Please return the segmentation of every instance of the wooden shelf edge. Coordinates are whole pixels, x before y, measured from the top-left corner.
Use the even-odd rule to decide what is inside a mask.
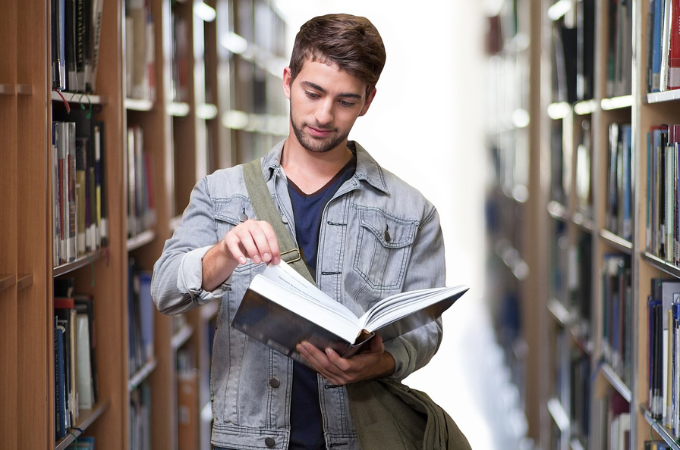
[[[61,95],[56,91],[52,90],[51,93],[51,100],[55,102],[61,102],[65,100],[70,103],[86,104],[91,104],[106,105],[106,98],[102,96],[83,93],[78,93],[66,92],[60,91]]]
[[[659,436],[675,450],[680,450],[680,445],[678,444],[670,433],[668,429],[663,426],[657,421],[653,419],[650,413],[646,408],[646,406],[641,404],[640,406],[640,410],[642,414],[645,419]]]
[[[15,85],[9,84],[0,84],[0,95],[14,96],[15,95],[17,90]]]
[[[75,261],[58,266],[53,268],[53,275],[54,277],[62,275],[88,265],[104,257],[108,252],[108,247],[103,247],[93,252],[78,258]]]
[[[70,431],[72,435],[70,434],[56,443],[55,450],[62,450],[67,448],[69,444],[75,441],[75,438],[79,436],[110,407],[111,402],[110,398],[97,403],[91,410],[81,409],[80,414],[76,427],[72,428]]]
[[[659,258],[658,257],[646,252],[641,252],[642,259],[646,261],[658,269],[663,271],[673,276],[680,278],[680,268]]]
[[[24,289],[32,285],[33,285],[34,279],[33,274],[21,274],[23,275],[19,275],[17,283],[17,289],[20,290]]]
[[[557,398],[551,398],[547,403],[548,410],[551,417],[562,433],[569,433],[570,427],[570,422],[569,418],[560,402]]]
[[[547,209],[550,216],[555,219],[565,222],[569,220],[569,215],[568,208],[557,201],[552,200],[548,204]]]
[[[153,101],[150,100],[140,99],[124,98],[124,107],[126,110],[137,111],[151,111],[153,108]]]
[[[601,363],[599,371],[604,377],[622,396],[629,404],[632,400],[632,394],[630,388],[625,384],[614,370],[609,364],[605,363]]]
[[[131,251],[141,247],[151,242],[155,239],[155,230],[146,230],[131,238],[127,239],[127,250]]]
[[[633,246],[632,242],[628,241],[609,231],[602,229],[599,234],[604,241],[618,250],[624,253],[631,255]]]
[[[194,330],[192,326],[188,324],[184,324],[178,332],[174,334],[171,340],[171,346],[175,351],[185,344],[189,340],[193,334]]]
[[[131,392],[139,386],[143,381],[147,379],[156,367],[157,366],[157,362],[155,358],[150,358],[138,371],[129,378],[128,385],[128,391]]]
[[[629,108],[633,106],[633,95],[625,95],[623,96],[614,97],[608,98],[603,98],[600,103],[602,110],[607,111],[619,109]]]
[[[0,291],[11,287],[15,285],[17,280],[17,279],[16,275],[12,274],[0,274]]]
[[[654,93],[647,93],[646,99],[648,104],[668,102],[675,101],[680,99],[680,90],[672,90],[668,91]]]

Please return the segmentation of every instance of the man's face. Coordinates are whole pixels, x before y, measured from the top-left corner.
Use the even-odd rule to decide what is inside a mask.
[[[367,98],[365,84],[357,78],[342,70],[335,64],[328,64],[312,61],[308,59],[295,79],[291,81],[290,68],[284,70],[284,92],[290,101],[291,128],[295,137],[302,147],[311,152],[321,153],[345,146],[348,135],[356,119],[366,113],[375,94],[375,88]]]

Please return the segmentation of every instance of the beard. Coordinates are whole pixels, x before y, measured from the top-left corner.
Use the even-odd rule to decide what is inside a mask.
[[[334,149],[344,142],[347,138],[349,133],[341,134],[343,135],[333,134],[330,135],[326,138],[317,138],[304,134],[301,127],[296,124],[293,118],[292,109],[290,115],[291,126],[298,141],[302,147],[311,152],[318,153],[324,153]],[[317,127],[321,129],[325,128]]]

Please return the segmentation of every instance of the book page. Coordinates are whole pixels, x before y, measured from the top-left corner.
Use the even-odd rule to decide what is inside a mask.
[[[287,264],[283,262],[277,265],[269,264],[265,270],[261,275],[266,278],[272,281],[281,287],[289,290],[311,301],[320,303],[326,307],[345,317],[350,318],[352,322],[356,322],[356,316],[347,308],[310,283],[300,274]]]

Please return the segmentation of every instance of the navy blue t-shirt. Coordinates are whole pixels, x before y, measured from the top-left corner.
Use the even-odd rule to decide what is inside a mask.
[[[316,372],[303,364],[294,361],[293,370],[293,381],[291,407],[291,434],[289,450],[314,450],[325,449],[322,419],[320,410]],[[304,194],[289,178],[288,183],[288,189],[292,204],[295,218],[297,242],[308,265],[312,274],[316,274],[316,259],[321,218],[325,206],[342,184],[353,176],[357,164],[355,155],[341,171],[323,187],[313,194]]]

